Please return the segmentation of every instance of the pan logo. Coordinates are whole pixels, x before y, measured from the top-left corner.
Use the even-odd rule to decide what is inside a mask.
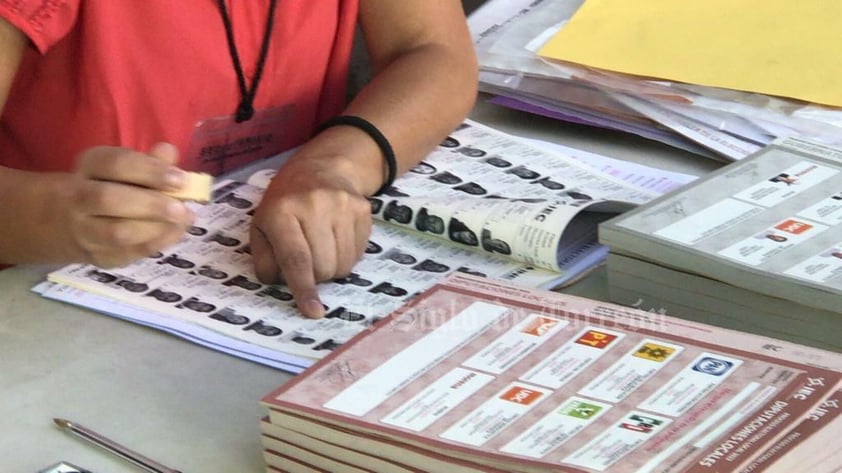
[[[728,372],[733,366],[732,362],[726,360],[705,356],[696,362],[692,369],[695,371],[715,376],[721,376]]]

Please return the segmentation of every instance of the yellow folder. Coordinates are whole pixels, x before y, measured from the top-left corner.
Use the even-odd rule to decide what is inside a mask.
[[[842,0],[586,0],[570,21],[539,50],[539,56],[602,69],[654,78],[775,95],[842,107]]]

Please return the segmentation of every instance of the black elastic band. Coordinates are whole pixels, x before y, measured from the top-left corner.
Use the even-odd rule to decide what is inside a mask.
[[[396,177],[397,169],[396,159],[393,148],[387,139],[380,131],[380,130],[368,121],[360,117],[351,115],[339,115],[327,120],[317,127],[316,134],[324,130],[333,126],[346,125],[355,127],[367,133],[375,142],[383,155],[387,169],[387,176],[382,186],[376,191],[374,195],[378,195],[390,187],[391,187]]]

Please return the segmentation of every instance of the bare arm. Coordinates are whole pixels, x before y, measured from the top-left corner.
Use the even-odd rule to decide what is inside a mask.
[[[0,19],[0,51],[4,52],[0,56],[0,109],[2,109],[8,96],[9,91],[22,57],[27,41],[24,35],[16,28],[1,18]]]
[[[399,161],[399,173],[406,172],[429,152],[462,121],[473,106],[477,90],[477,64],[473,46],[463,14],[461,2],[449,0],[406,1],[398,2],[387,0],[361,0],[361,23],[375,73],[372,83],[361,92],[346,112],[367,117],[376,124],[391,141]]]
[[[49,232],[56,231],[44,222],[55,218],[53,202],[58,197],[52,193],[61,177],[55,174],[41,174],[0,167],[0,200],[3,204],[0,208],[0,221],[6,222],[4,231],[0,232],[0,263],[14,263],[30,261],[39,262],[46,262],[53,256],[63,260],[73,258],[68,250],[54,248],[45,251],[42,243],[50,240]],[[4,107],[23,54],[27,46],[27,39],[19,30],[4,20],[0,18],[0,111]]]
[[[82,153],[75,173],[50,173],[28,172],[0,166],[0,222],[4,223],[0,236],[0,263],[55,263],[88,262],[106,266],[121,265],[175,242],[193,218],[183,205],[159,192],[143,189],[137,186],[166,190],[180,187],[180,182],[171,180],[176,153],[172,147],[160,145],[147,154],[119,148],[103,147],[93,148]],[[29,46],[27,38],[16,28],[0,18],[0,112],[4,107],[23,54]]]
[[[372,195],[382,184],[386,175],[382,155],[376,144],[365,132],[349,126],[337,126],[325,130],[301,148],[279,171],[257,211],[252,232],[252,247],[257,275],[264,281],[272,282],[283,279],[291,289],[302,312],[311,316],[319,316],[322,312],[314,282],[346,275],[362,253],[370,232],[370,206],[363,196]],[[467,114],[474,102],[477,84],[477,65],[460,1],[455,0],[361,0],[360,20],[375,72],[373,80],[358,95],[344,113],[363,117],[378,127],[391,143],[396,155],[399,173],[405,172],[436,146]]]
[[[477,66],[475,54],[460,2],[452,0],[361,0],[360,20],[374,71],[372,81],[358,94],[344,113],[361,116],[376,125],[389,140],[395,151],[400,174],[407,171],[428,153],[463,120],[473,105],[477,90]],[[322,156],[326,151],[335,153],[337,161],[345,161],[347,175],[353,182],[361,194],[370,195],[379,188],[384,179],[382,155],[369,136],[351,127],[338,127],[324,132],[312,142]],[[305,147],[301,154],[306,155],[309,150]]]

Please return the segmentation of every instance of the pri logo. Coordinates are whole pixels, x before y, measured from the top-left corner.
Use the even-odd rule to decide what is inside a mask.
[[[600,349],[604,348],[614,340],[618,337],[617,336],[593,330],[590,330],[577,340],[576,343],[589,346]]]
[[[500,399],[524,405],[530,405],[543,395],[541,392],[521,386],[513,386],[512,388],[505,392],[500,397]]]
[[[721,376],[725,374],[733,367],[733,363],[726,360],[705,356],[698,361],[692,368],[695,371],[706,374],[716,376]]]
[[[775,226],[775,228],[784,232],[797,235],[808,231],[814,227],[807,223],[799,221],[793,219],[789,219],[782,222]]]
[[[534,318],[525,326],[521,330],[522,333],[539,337],[544,335],[553,329],[559,322],[558,320],[551,318],[540,316]]]

